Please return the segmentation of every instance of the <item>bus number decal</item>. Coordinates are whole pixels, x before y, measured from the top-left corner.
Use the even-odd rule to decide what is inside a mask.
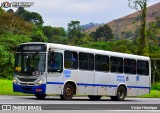
[[[125,82],[125,77],[122,75],[117,75],[117,81],[121,82]]]
[[[70,78],[71,72],[70,70],[64,70],[64,74],[65,78]]]
[[[139,81],[139,76],[136,76],[136,81]]]

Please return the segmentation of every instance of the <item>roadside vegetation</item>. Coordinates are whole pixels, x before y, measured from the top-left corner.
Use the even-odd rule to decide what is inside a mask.
[[[0,91],[0,95],[18,95],[16,96],[21,95],[32,95],[30,94],[26,94],[22,93],[18,92],[20,93],[13,92],[13,85],[12,87],[13,80],[4,79],[0,79],[0,89],[1,87]]]
[[[138,97],[147,98],[160,98],[160,82],[155,82],[157,83],[152,83],[151,90],[152,91],[148,94],[146,94]]]

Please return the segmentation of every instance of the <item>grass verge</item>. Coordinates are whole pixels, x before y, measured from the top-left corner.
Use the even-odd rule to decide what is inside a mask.
[[[13,84],[12,86],[13,81],[11,80],[4,79],[0,79],[0,95],[18,95],[16,96],[21,95],[25,96],[28,95],[32,95],[30,94],[26,94],[18,92],[13,92]]]
[[[152,91],[148,94],[146,94],[138,97],[142,98],[160,98],[160,91],[156,90],[150,90]]]

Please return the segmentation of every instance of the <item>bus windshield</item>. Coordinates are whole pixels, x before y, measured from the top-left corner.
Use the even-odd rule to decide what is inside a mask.
[[[45,64],[46,58],[46,54],[44,53],[40,53],[36,52],[34,53],[18,53],[16,54],[15,65],[14,71],[15,73],[16,74],[24,76],[34,76],[36,72],[40,72],[38,73],[41,74],[45,72],[45,68],[46,62]]]

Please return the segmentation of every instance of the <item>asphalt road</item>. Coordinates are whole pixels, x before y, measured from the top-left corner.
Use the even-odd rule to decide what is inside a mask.
[[[90,100],[86,97],[74,97],[73,100],[68,101],[60,100],[60,98],[55,96],[50,96],[45,98],[47,99],[43,100],[38,100],[33,96],[1,96],[0,94],[0,109],[4,109],[2,110],[0,110],[0,113],[4,113],[2,112],[8,113],[17,111],[15,112],[18,113],[33,113],[53,113],[53,109],[54,111],[54,113],[71,113],[69,112],[76,113],[118,113],[144,113],[150,113],[155,112],[159,113],[160,111],[160,99],[154,98],[126,98],[125,101],[111,101],[110,98],[105,98],[104,96],[101,100],[97,101],[92,101]]]

